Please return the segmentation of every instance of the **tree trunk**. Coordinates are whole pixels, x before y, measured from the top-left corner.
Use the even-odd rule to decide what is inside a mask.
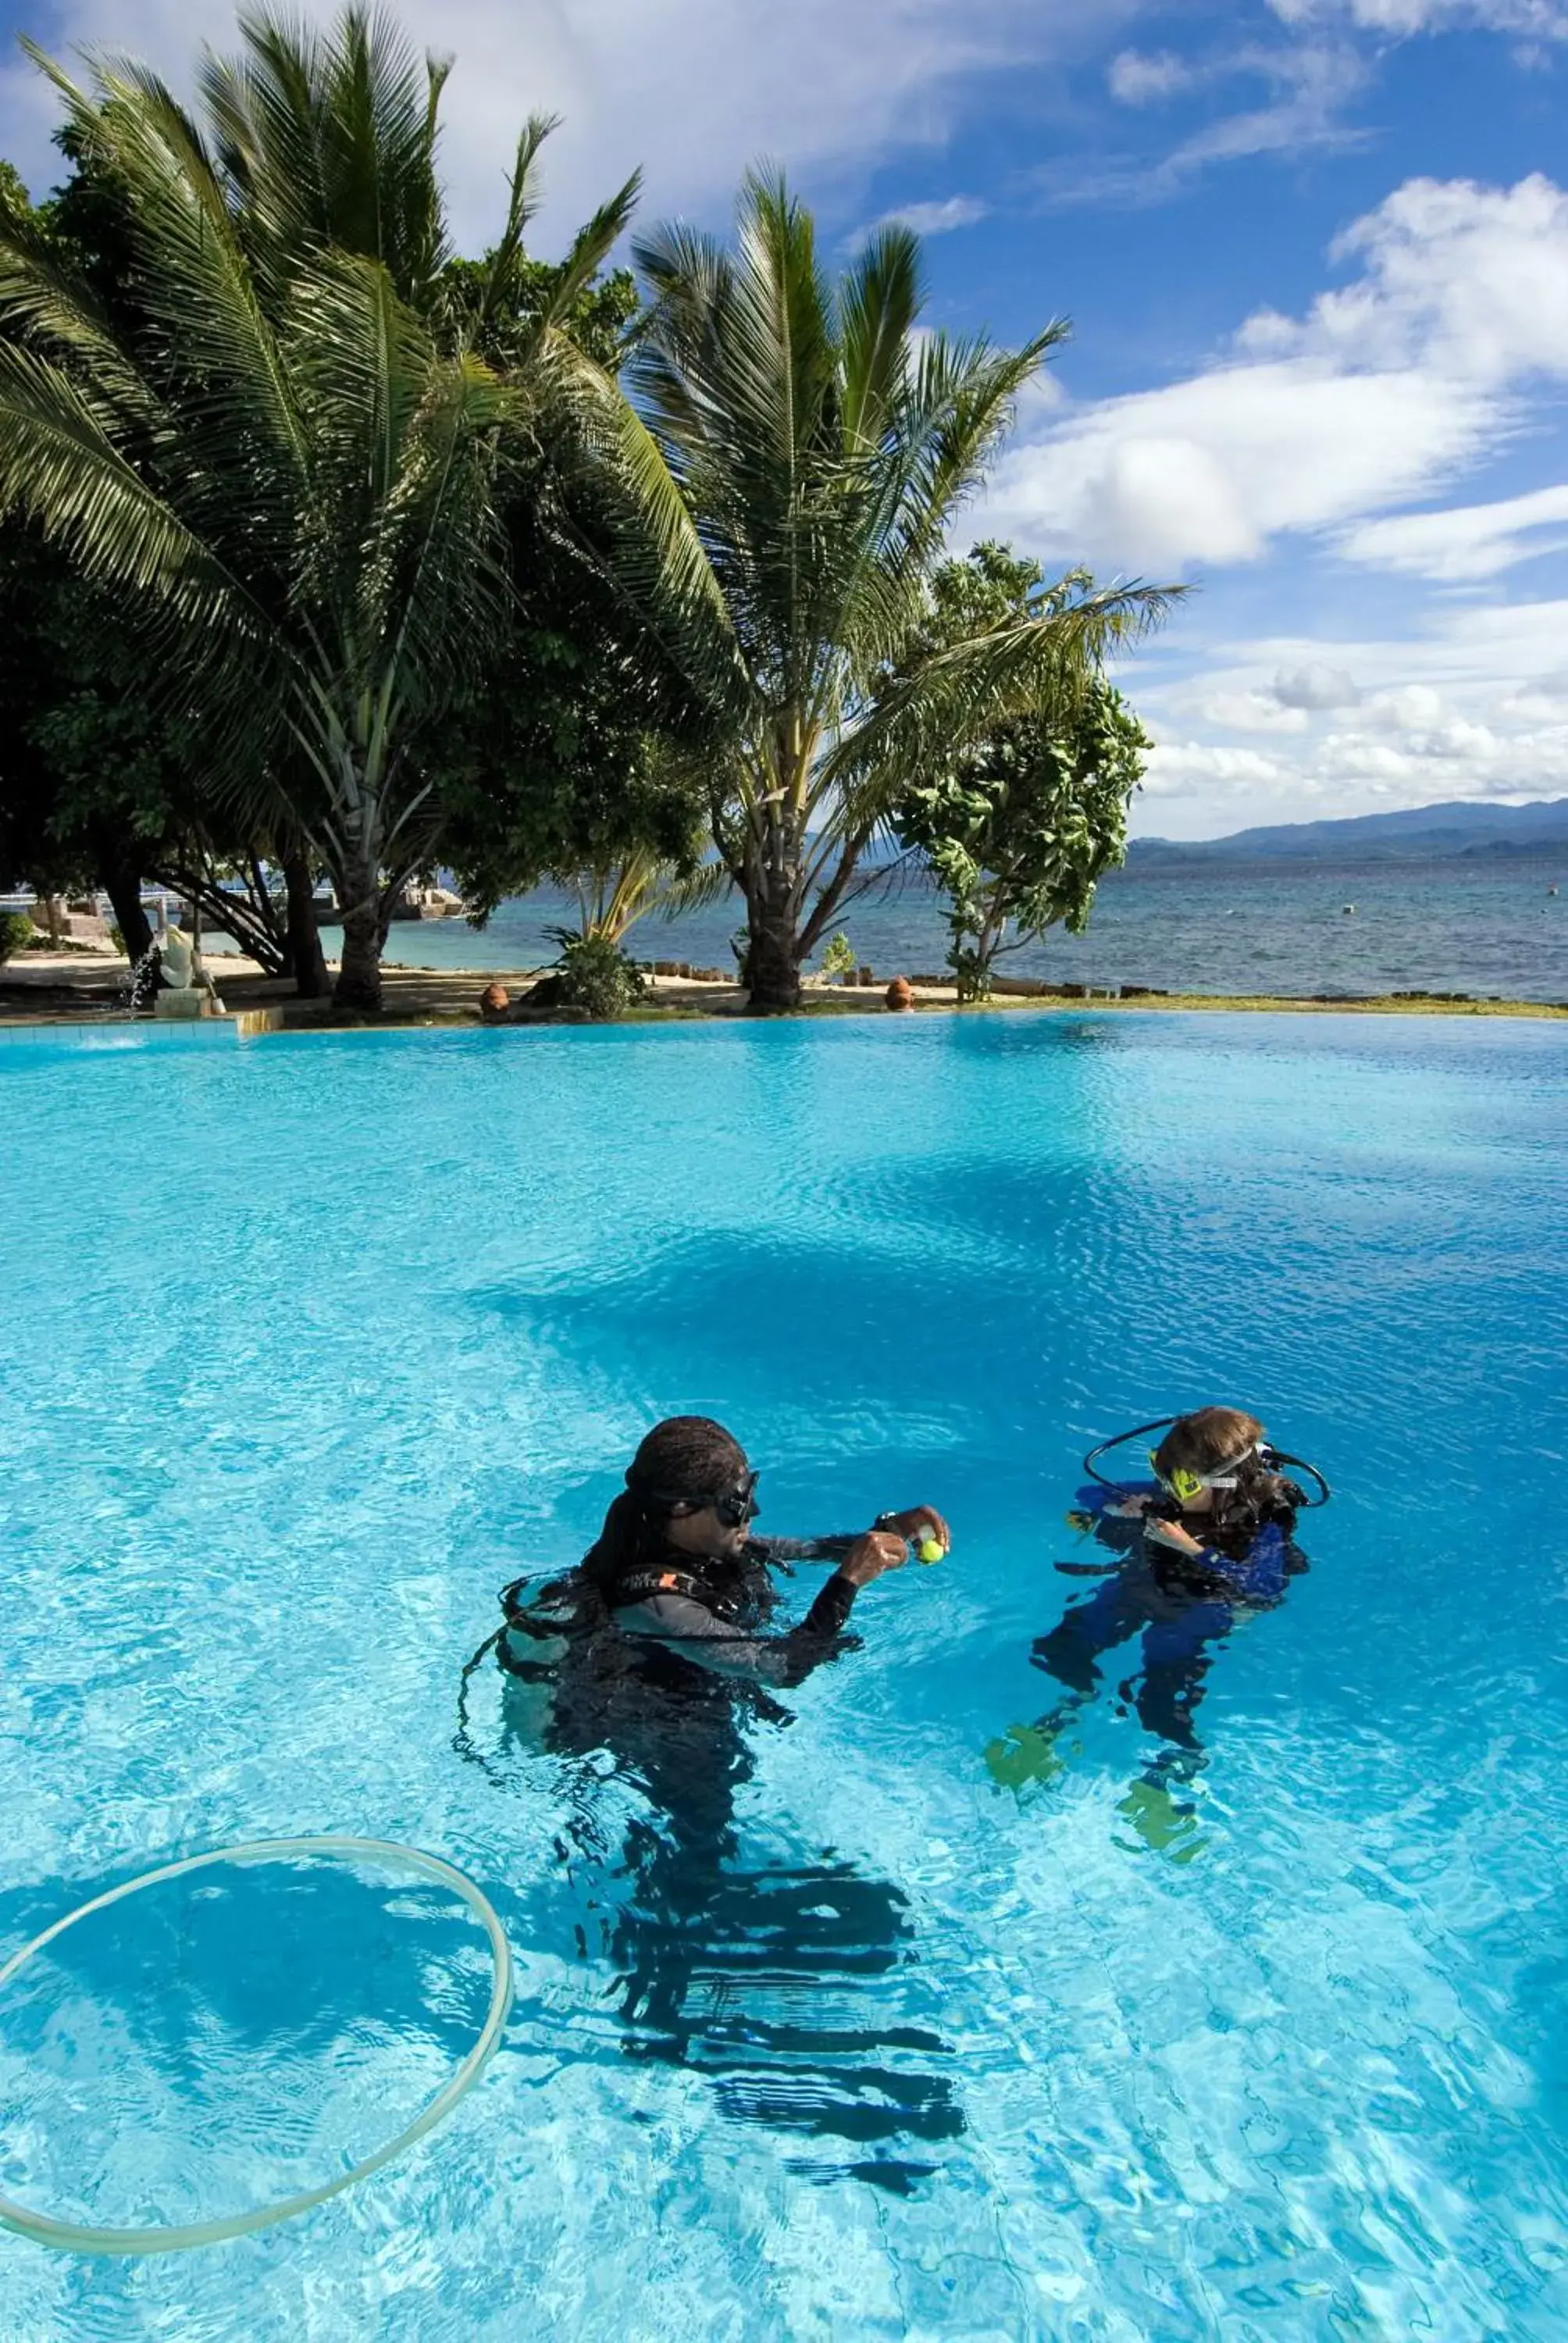
[[[367,906],[362,904],[345,913],[343,951],[333,999],[337,1007],[373,1011],[380,1010],[382,936],[377,910],[373,903]]]
[[[307,999],[326,999],[331,988],[314,903],[314,879],[308,857],[302,850],[283,857],[287,904],[287,930],[297,996]]]
[[[140,900],[140,879],[134,865],[127,862],[124,856],[103,850],[97,857],[101,884],[109,898],[128,960],[133,967],[149,951],[153,941],[153,928]]]
[[[381,960],[387,930],[379,862],[357,852],[332,870],[343,926],[343,950],[333,999],[337,1007],[361,1011],[378,1011],[382,998]]]
[[[801,997],[801,950],[789,905],[753,895],[749,903],[749,1010],[754,1013],[774,1013],[798,1010]]]

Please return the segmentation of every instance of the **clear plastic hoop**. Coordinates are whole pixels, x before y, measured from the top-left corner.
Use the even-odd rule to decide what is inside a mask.
[[[479,1888],[443,1859],[387,1842],[343,1835],[247,1842],[161,1865],[89,1900],[32,1938],[0,1967],[0,1993],[41,1950],[79,1922],[144,1890],[216,1865],[310,1860],[362,1863],[401,1871],[448,1890],[467,1906],[484,1929],[492,1956],[493,1983],[487,2017],[473,2047],[441,2088],[395,2137],[342,2174],[266,2207],[191,2224],[161,2227],[104,2228],[65,2222],[0,2196],[0,2224],[45,2246],[79,2253],[136,2255],[184,2250],[226,2241],[293,2217],[344,2191],[397,2158],[446,2117],[476,2082],[501,2036],[514,1992],[510,1950],[498,1917]]]

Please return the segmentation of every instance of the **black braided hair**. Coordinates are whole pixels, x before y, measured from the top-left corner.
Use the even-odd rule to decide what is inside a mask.
[[[582,1573],[598,1586],[609,1585],[649,1558],[661,1544],[660,1532],[673,1503],[699,1503],[742,1483],[749,1469],[745,1453],[730,1434],[714,1420],[700,1416],[678,1416],[662,1421],[644,1437],[626,1474],[627,1489],[612,1502],[596,1543],[582,1560]]]

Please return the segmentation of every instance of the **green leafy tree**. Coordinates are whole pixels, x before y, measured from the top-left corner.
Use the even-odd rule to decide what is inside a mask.
[[[668,228],[636,250],[652,300],[629,368],[685,518],[662,498],[646,451],[625,450],[659,518],[662,588],[679,609],[686,654],[724,722],[723,746],[713,760],[712,824],[719,852],[748,901],[748,977],[754,1009],[789,1009],[799,1001],[802,965],[846,904],[866,887],[865,850],[904,787],[952,747],[983,738],[1000,719],[1158,616],[1165,598],[1150,588],[1082,595],[1065,607],[1009,612],[980,633],[910,660],[948,523],[980,482],[1011,418],[1013,401],[1066,329],[1052,324],[1016,352],[918,328],[923,294],[918,241],[901,226],[879,231],[834,285],[819,266],[811,217],[779,180],[749,176],[743,186],[734,251],[682,227]]]
[[[388,913],[403,885],[437,856],[447,811],[431,765],[446,711],[478,683],[511,618],[503,488],[508,464],[544,416],[571,413],[624,433],[614,390],[564,333],[562,322],[626,223],[632,183],[582,231],[505,377],[449,330],[436,298],[447,260],[432,162],[440,70],[419,71],[387,25],[350,13],[328,51],[312,52],[295,136],[280,137],[266,99],[303,39],[262,16],[243,19],[246,68],[208,67],[206,135],[148,73],[99,67],[89,93],[48,65],[84,159],[125,194],[139,314],[118,318],[40,235],[8,218],[0,246],[0,498],[28,514],[97,585],[148,612],[171,687],[232,795],[259,815],[281,803],[297,816],[339,893],[346,933],[338,1000],[374,1008]],[[543,126],[525,132],[497,275],[518,258],[533,158]],[[347,160],[322,136],[337,110]]]
[[[49,894],[102,887],[110,894],[125,950],[138,959],[152,937],[139,895],[146,877],[177,887],[212,923],[229,927],[270,972],[295,972],[300,990],[326,990],[302,840],[276,825],[265,838],[240,835],[215,801],[204,801],[201,763],[181,725],[146,688],[147,650],[126,606],[100,589],[26,524],[0,523],[0,882],[32,884]],[[85,171],[67,133],[71,176],[43,206],[32,206],[15,171],[0,169],[0,213],[47,245],[129,328],[136,317],[122,191]],[[261,877],[262,856],[283,863],[284,889]],[[248,881],[237,897],[230,890],[235,872]]]
[[[953,754],[903,795],[893,818],[901,838],[925,858],[950,898],[950,964],[962,1001],[990,997],[996,960],[1060,922],[1077,934],[1087,926],[1099,877],[1124,859],[1128,809],[1151,742],[1120,694],[1092,661],[1089,669]],[[926,655],[1017,611],[1068,612],[1088,594],[1091,583],[1081,571],[1049,586],[1040,565],[989,542],[936,571],[922,648]]]

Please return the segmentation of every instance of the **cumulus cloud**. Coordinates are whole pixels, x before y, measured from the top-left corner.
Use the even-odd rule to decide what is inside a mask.
[[[1198,700],[1198,712],[1205,721],[1221,729],[1234,731],[1296,733],[1306,730],[1309,718],[1304,710],[1282,704],[1273,693],[1261,690],[1211,692]]]
[[[1414,370],[1362,376],[1305,358],[1266,365],[1221,367],[1194,379],[1068,413],[1046,437],[1013,447],[998,467],[977,526],[979,534],[1014,533],[1056,556],[1085,554],[1101,568],[1167,575],[1189,565],[1250,562],[1282,530],[1316,531],[1400,498],[1417,497],[1483,447],[1496,418],[1493,406],[1468,389]]]
[[[1508,189],[1421,178],[1407,182],[1335,240],[1330,258],[1360,264],[1361,273],[1350,286],[1322,294],[1299,324],[1267,311],[1248,321],[1238,337],[1238,348],[1250,356],[1309,356],[1359,368],[1396,368],[1414,362],[1456,381],[1493,386],[1539,374],[1557,378],[1568,375],[1568,195],[1538,172]]]
[[[1261,311],[1244,323],[1231,350],[1204,373],[1163,387],[1065,412],[1003,460],[993,481],[983,528],[1016,531],[1053,555],[1085,555],[1102,568],[1148,572],[1256,559],[1283,532],[1347,537],[1394,507],[1423,500],[1502,445],[1519,426],[1532,390],[1568,379],[1568,196],[1538,174],[1506,190],[1426,180],[1408,182],[1338,240],[1334,256],[1359,269],[1351,285],[1322,294],[1300,319]],[[1360,558],[1379,558],[1377,537],[1361,540]],[[1523,529],[1541,516],[1513,517]]]
[[[1319,659],[1292,670],[1282,669],[1275,674],[1271,695],[1278,705],[1304,712],[1340,709],[1356,704],[1363,695],[1346,669],[1329,667]]]
[[[1292,769],[1279,759],[1259,751],[1194,741],[1162,741],[1149,755],[1143,784],[1145,791],[1154,797],[1184,795],[1201,784],[1206,792],[1239,793],[1262,788],[1275,789],[1289,786],[1292,778]]]
[[[1216,647],[1201,674],[1162,686],[1151,676],[1130,679],[1135,702],[1161,744],[1154,761],[1160,806],[1141,826],[1196,836],[1259,820],[1287,820],[1364,810],[1368,805],[1416,806],[1449,799],[1493,798],[1519,802],[1568,793],[1568,674],[1562,649],[1568,634],[1568,603],[1544,601],[1485,610],[1439,606],[1409,638],[1330,643],[1308,638]],[[1207,727],[1236,734],[1270,733],[1266,746],[1202,737]],[[1271,709],[1294,715],[1289,729],[1270,720]]]

